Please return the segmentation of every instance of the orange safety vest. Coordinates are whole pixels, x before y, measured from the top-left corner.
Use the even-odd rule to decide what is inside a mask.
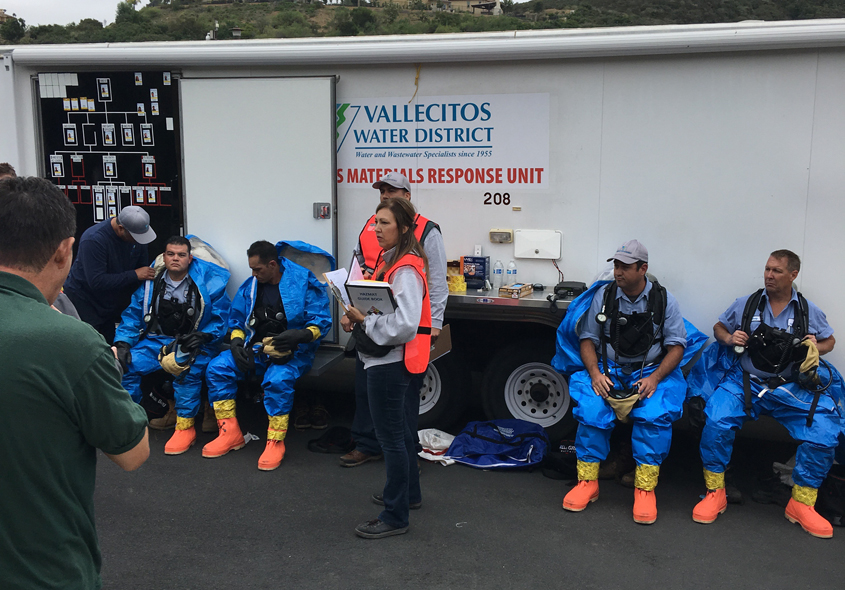
[[[422,279],[424,288],[422,312],[418,329],[415,338],[404,345],[404,361],[406,369],[413,374],[420,374],[425,372],[429,363],[431,343],[431,335],[432,329],[430,301],[423,259],[415,254],[407,254],[391,267],[384,280],[390,283],[397,269],[407,266],[411,267],[418,272]],[[379,257],[378,264],[374,271],[374,276],[377,276],[378,272],[384,265],[384,261]]]
[[[382,250],[378,243],[374,230],[375,224],[375,215],[373,215],[365,225],[359,235],[358,248],[365,260],[364,267],[362,267],[362,272],[373,272],[378,262]],[[435,223],[422,216],[417,214],[415,221],[414,233],[421,245],[422,245],[430,231],[434,229],[440,230],[439,226]]]

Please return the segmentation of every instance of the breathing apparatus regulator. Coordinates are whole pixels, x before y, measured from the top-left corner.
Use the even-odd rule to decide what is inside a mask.
[[[647,359],[648,353],[656,342],[663,342],[663,332],[666,308],[666,290],[654,279],[648,297],[647,309],[643,312],[627,314],[621,313],[618,308],[617,291],[618,286],[615,282],[609,283],[605,292],[601,309],[594,317],[599,326],[601,357],[605,375],[610,379],[610,372],[607,357],[607,337],[605,327],[610,321],[609,330],[611,335],[614,352],[618,357],[619,353],[629,357],[643,356],[640,368],[640,379],[643,378],[645,368],[648,364]],[[623,400],[639,394],[636,383],[629,389],[611,389],[609,396],[614,399]],[[634,371],[626,365],[622,370],[625,374],[629,375]]]
[[[829,388],[833,381],[833,373],[827,363],[820,358],[816,345],[807,337],[809,326],[809,313],[807,301],[801,293],[797,293],[798,308],[793,320],[792,332],[769,326],[763,322],[751,333],[751,322],[761,319],[765,306],[765,300],[761,297],[765,289],[760,289],[749,297],[744,309],[740,330],[749,335],[746,345],[736,345],[732,348],[738,357],[748,354],[753,366],[758,370],[776,375],[764,381],[768,389],[772,390],[786,383],[793,382],[815,395],[807,417],[807,425],[810,426],[821,394]],[[745,392],[745,412],[750,415],[751,403],[750,376],[743,370],[743,385]],[[827,384],[822,384],[817,370],[820,364],[824,365],[830,374]],[[791,364],[791,374],[786,377],[782,375]],[[758,317],[754,318],[755,309]]]

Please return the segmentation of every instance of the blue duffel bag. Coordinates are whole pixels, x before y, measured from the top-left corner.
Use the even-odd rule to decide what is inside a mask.
[[[536,424],[516,419],[504,419],[495,421],[471,422],[457,435],[445,455],[457,462],[483,469],[503,469],[524,468],[539,465],[545,457],[549,446],[549,440],[543,428]]]

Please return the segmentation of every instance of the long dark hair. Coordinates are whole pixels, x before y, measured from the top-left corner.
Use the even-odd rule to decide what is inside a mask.
[[[395,248],[395,253],[392,259],[379,273],[378,280],[382,280],[392,266],[407,254],[411,253],[423,259],[426,276],[428,278],[429,268],[428,259],[422,246],[418,240],[414,232],[416,225],[416,211],[410,200],[402,197],[393,197],[380,202],[376,209],[376,213],[384,209],[389,209],[393,214],[399,230],[399,240]]]

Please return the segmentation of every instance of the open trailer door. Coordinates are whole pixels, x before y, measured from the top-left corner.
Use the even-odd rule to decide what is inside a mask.
[[[336,256],[335,109],[335,77],[310,77],[306,78],[182,78],[180,85],[186,232],[207,240],[223,255],[232,267],[231,294],[250,274],[246,257],[246,249],[255,241],[301,240],[314,245]],[[312,268],[320,281],[322,269]],[[334,330],[327,340],[337,341]]]

